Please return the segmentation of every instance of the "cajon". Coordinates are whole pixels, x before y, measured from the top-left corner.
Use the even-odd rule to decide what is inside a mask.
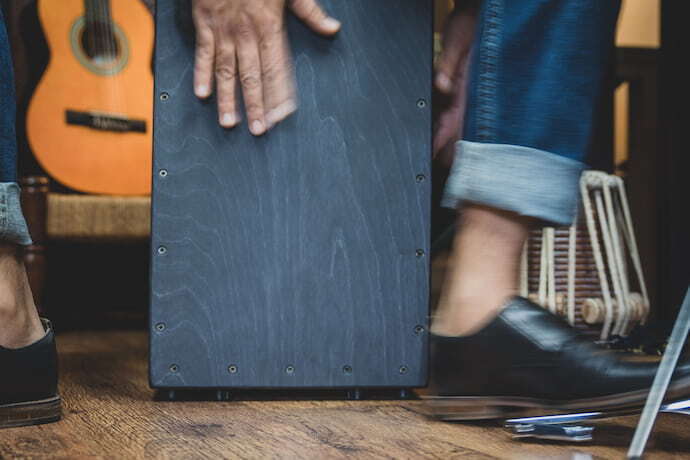
[[[299,111],[261,138],[252,137],[245,124],[229,131],[218,126],[215,100],[198,101],[192,92],[194,37],[189,1],[158,2],[155,62],[155,94],[150,327],[150,384],[157,389],[190,389],[407,388],[424,386],[427,379],[427,334],[428,330],[432,43],[432,2],[425,0],[322,0],[324,7],[344,24],[336,39],[319,38],[293,17],[288,20],[300,100]]]

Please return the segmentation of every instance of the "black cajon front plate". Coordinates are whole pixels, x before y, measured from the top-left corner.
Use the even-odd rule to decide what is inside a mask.
[[[159,1],[157,19],[152,250],[150,381],[155,388],[289,388],[414,387],[426,384],[430,189],[430,102],[432,46],[432,2],[425,0],[323,0],[325,8],[344,23],[336,39],[319,38],[294,18],[288,20],[300,97],[299,111],[262,138],[252,138],[244,124],[230,131],[218,127],[215,99],[200,103],[193,95],[193,32],[188,1]]]

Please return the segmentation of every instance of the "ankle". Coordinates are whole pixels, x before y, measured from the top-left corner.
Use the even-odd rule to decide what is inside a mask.
[[[25,268],[19,257],[17,248],[13,246],[0,245],[0,346],[8,348],[17,348],[25,346],[38,340],[45,334],[34,302]]]
[[[4,292],[0,292],[0,327],[5,324],[11,322],[15,318],[22,316],[26,312],[26,307],[19,301],[14,293]]]
[[[8,309],[4,308],[0,310],[0,347],[15,349],[27,346],[39,340],[45,335],[45,331],[35,309],[23,308]]]
[[[445,279],[441,299],[430,331],[439,335],[470,335],[480,330],[499,314],[510,297],[514,296],[517,292],[519,262],[523,245],[528,233],[529,223],[525,218],[512,213],[480,206],[469,206],[464,209],[454,243],[450,266]]]
[[[14,317],[23,313],[27,307],[34,305],[28,305],[26,282],[26,272],[20,257],[18,247],[11,245],[0,245],[0,318]]]
[[[430,330],[433,334],[443,336],[468,336],[477,333],[497,317],[505,307],[509,299],[515,294],[511,291],[505,291],[503,295],[481,296],[469,296],[462,299],[457,299],[451,302],[439,304],[437,311],[432,320]]]

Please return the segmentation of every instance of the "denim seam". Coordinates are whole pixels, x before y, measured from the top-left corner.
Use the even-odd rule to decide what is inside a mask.
[[[28,245],[32,244],[30,233],[25,219],[22,213],[20,195],[21,191],[17,183],[11,182],[0,182],[0,243],[9,243],[23,245]]]
[[[442,205],[453,209],[464,202],[477,203],[562,225],[571,225],[576,215],[579,203],[579,178],[585,166],[583,163],[542,150],[517,145],[460,141],[457,145],[456,157],[447,183]]]
[[[8,230],[8,218],[7,197],[5,193],[0,193],[0,242],[5,241]]]
[[[478,78],[476,94],[477,100],[476,104],[477,122],[476,120],[477,137],[479,141],[491,141],[495,135],[495,121],[497,104],[496,97],[498,66],[498,60],[501,38],[500,30],[502,25],[503,7],[502,0],[488,0],[486,8],[484,25],[480,42],[478,65]]]

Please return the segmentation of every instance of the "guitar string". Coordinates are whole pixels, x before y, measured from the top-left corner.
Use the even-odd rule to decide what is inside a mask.
[[[118,53],[115,33],[110,12],[109,0],[84,0],[87,23],[87,33],[91,48],[90,57],[96,61],[94,65],[113,68],[117,67]],[[123,102],[122,92],[120,88],[120,79],[117,71],[106,75],[106,87],[104,95],[106,102],[105,106],[95,108],[100,112],[113,115],[127,117],[127,108]],[[122,139],[118,137],[116,141],[121,142]]]
[[[108,64],[111,66],[117,67],[118,54],[115,32],[115,26],[112,18],[111,1],[109,0],[102,0],[104,20],[105,36],[107,52],[108,57],[110,60]],[[126,114],[126,107],[123,107],[124,100],[119,85],[120,79],[117,72],[112,75],[113,81],[113,88],[116,110],[119,114],[124,115]]]
[[[117,52],[113,44],[114,36],[114,31],[110,8],[110,0],[99,0],[101,15],[104,47],[105,61],[107,66],[116,66]],[[121,95],[119,89],[119,79],[117,73],[113,73],[109,76],[112,80],[109,86],[111,90],[112,105],[116,114],[123,114],[123,107],[121,107]]]
[[[97,35],[100,40],[100,51],[102,55],[103,62],[101,64],[107,66],[112,70],[118,66],[118,61],[121,50],[118,50],[118,46],[115,25],[112,17],[111,0],[97,0],[97,10],[99,18],[98,23],[99,30]],[[126,100],[120,87],[121,83],[119,72],[114,72],[108,76],[111,79],[108,86],[108,92],[109,104],[112,109],[113,115],[120,116],[127,116],[127,111]]]
[[[118,65],[118,62],[121,58],[124,51],[121,47],[125,44],[118,44],[118,38],[116,34],[116,24],[112,15],[112,4],[111,0],[106,0],[108,2],[108,15],[110,31],[110,36],[109,34],[115,64]],[[116,80],[116,84],[115,88],[118,93],[119,104],[122,115],[127,117],[128,113],[127,97],[124,97],[123,90],[120,83],[120,73],[118,72],[115,76]]]

